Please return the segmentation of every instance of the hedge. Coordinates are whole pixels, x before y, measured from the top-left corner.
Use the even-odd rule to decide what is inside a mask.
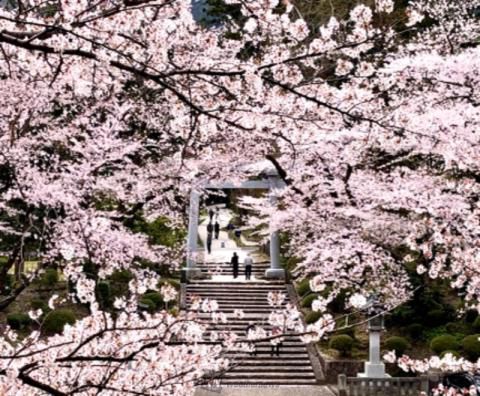
[[[55,285],[59,280],[59,276],[57,270],[52,268],[48,268],[42,276],[41,279],[41,284],[45,286],[51,287]]]
[[[473,328],[475,331],[480,332],[480,316],[478,316],[473,322]]]
[[[308,324],[314,323],[320,319],[323,315],[323,313],[314,311],[310,312],[305,316],[305,322]]]
[[[308,295],[302,299],[301,304],[302,307],[305,308],[311,308],[312,304],[312,302],[318,298],[319,297],[315,294],[310,294]]]
[[[308,279],[303,279],[301,282],[300,281],[296,287],[296,288],[298,295],[303,296],[312,291],[310,288],[310,280]]]
[[[441,325],[445,323],[448,321],[448,316],[446,310],[442,309],[433,309],[427,313],[427,323],[432,327]]]
[[[156,304],[151,300],[147,298],[144,297],[139,300],[139,302],[140,308],[149,312],[154,312],[156,308]]]
[[[462,357],[461,356],[459,352],[450,350],[445,350],[447,351],[443,351],[440,355],[440,359],[441,358],[445,357],[445,355],[450,354],[454,356],[452,357],[458,358]]]
[[[76,319],[74,314],[72,310],[66,309],[57,309],[47,314],[44,321],[43,325],[43,329],[46,333],[50,334],[61,333],[63,329],[66,324],[70,324],[70,325],[74,324]]]
[[[145,294],[142,299],[146,299],[150,300],[155,304],[155,308],[161,308],[164,303],[162,296],[159,292],[158,292],[153,291]]]
[[[339,351],[341,356],[349,356],[351,353],[353,346],[354,342],[353,338],[347,335],[338,335],[331,337],[331,338],[329,342],[329,347],[338,351]]]
[[[47,314],[50,310],[48,303],[41,299],[32,299],[31,302],[31,306],[32,310],[36,310],[41,309],[43,313],[42,315],[43,315]]]
[[[447,350],[457,350],[459,347],[457,340],[453,336],[448,334],[444,334],[436,337],[431,340],[430,345],[430,349],[437,354],[441,354],[443,352]]]
[[[10,327],[15,330],[20,330],[26,327],[31,323],[31,319],[27,314],[23,313],[12,313],[8,315],[7,316],[7,322]]]
[[[410,348],[410,344],[405,338],[398,336],[394,336],[387,338],[385,341],[385,348],[390,351],[390,350],[394,350],[397,356],[402,356],[405,352],[406,350]]]
[[[462,341],[462,346],[464,354],[468,359],[473,361],[477,361],[478,358],[480,358],[480,342],[479,340],[480,334],[476,334],[465,337]]]
[[[417,339],[421,337],[423,333],[424,329],[424,328],[421,324],[417,323],[413,323],[407,327],[407,331],[410,337],[414,339]]]

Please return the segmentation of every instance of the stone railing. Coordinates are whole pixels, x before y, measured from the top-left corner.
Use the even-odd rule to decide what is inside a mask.
[[[392,396],[419,396],[423,391],[427,396],[429,391],[429,377],[425,376],[419,377],[401,377],[375,378],[348,377],[342,374],[338,376],[338,396],[383,396],[387,395]]]

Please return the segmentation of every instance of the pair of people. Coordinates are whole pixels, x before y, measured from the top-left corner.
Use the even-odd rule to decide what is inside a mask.
[[[208,223],[207,228],[207,234],[212,234],[214,231],[215,235],[215,239],[218,239],[220,230],[220,226],[217,220],[214,225],[210,222]]]
[[[219,213],[219,208],[217,207],[216,206],[215,211],[215,213],[211,207],[208,212],[210,220],[211,223],[215,214],[216,219],[218,219]]]
[[[282,345],[282,338],[280,338],[282,332],[281,327],[275,326],[272,329],[271,336],[276,338],[271,339],[271,348],[270,355],[273,356],[273,355],[280,356],[280,349]],[[253,339],[252,334],[248,333],[254,332],[256,326],[250,321],[246,329],[247,340]],[[257,356],[257,350],[254,346],[253,349],[250,353],[250,355]]]
[[[220,226],[218,222],[215,222],[214,226],[210,221],[207,226],[207,250],[210,255],[211,252],[212,242],[213,236],[213,232],[215,235],[215,239],[219,239]]]
[[[245,277],[246,281],[251,279],[253,260],[250,255],[248,253],[244,261],[245,269]],[[239,270],[239,257],[235,251],[231,259],[231,263],[233,271],[233,277],[235,280],[238,276]]]

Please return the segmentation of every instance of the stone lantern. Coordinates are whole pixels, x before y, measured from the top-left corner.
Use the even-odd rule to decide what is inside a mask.
[[[381,333],[384,329],[384,321],[383,306],[380,304],[376,295],[372,295],[369,299],[365,307],[370,318],[368,321],[369,341],[369,361],[365,362],[365,372],[357,374],[359,377],[376,378],[384,378],[389,376],[385,372],[385,366],[380,357],[380,339]]]

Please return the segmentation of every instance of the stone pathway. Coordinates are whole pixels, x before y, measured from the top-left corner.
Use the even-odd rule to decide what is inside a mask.
[[[243,263],[246,256],[250,253],[255,263],[252,269],[252,273],[251,282],[263,279],[265,270],[269,268],[269,258],[258,251],[258,245],[252,243],[243,237],[241,242],[248,246],[239,247],[235,241],[229,238],[228,232],[223,230],[229,223],[233,216],[230,210],[221,207],[218,216],[213,217],[213,225],[217,220],[221,228],[219,235],[219,239],[213,239],[211,253],[209,254],[206,247],[207,234],[208,216],[201,218],[198,230],[198,234],[204,246],[202,271],[211,274],[211,281],[245,282],[244,275],[244,268]],[[239,271],[240,275],[237,279],[233,279],[230,263],[231,257],[235,251],[239,257]]]
[[[223,396],[336,396],[336,394],[333,390],[326,386],[316,386],[274,387],[276,388],[256,387],[253,386],[249,388],[230,388],[224,387],[207,389],[209,388],[198,388],[195,393],[195,396],[216,396],[214,395]]]
[[[200,264],[202,272],[211,275],[211,279],[191,281],[186,287],[186,302],[187,310],[194,296],[217,300],[221,311],[230,316],[228,324],[211,323],[209,329],[234,331],[241,338],[246,337],[246,329],[249,323],[256,323],[267,329],[272,329],[268,322],[268,317],[271,310],[267,298],[269,291],[282,291],[287,297],[285,303],[289,301],[288,293],[285,282],[280,280],[269,280],[264,278],[265,271],[269,266],[268,258],[261,254],[254,254],[253,275],[251,281],[246,281],[243,275],[243,266],[240,264],[240,277],[234,280],[229,262],[234,251],[238,253],[241,264],[246,254],[257,250],[257,246],[239,247],[228,236],[228,232],[222,231],[218,240],[213,241],[211,254],[205,251],[203,264]],[[298,337],[288,337],[284,340],[279,356],[271,356],[271,344],[267,342],[257,344],[257,355],[241,352],[227,354],[234,367],[221,377],[219,388],[199,387],[195,396],[205,396],[217,394],[250,396],[259,395],[286,396],[294,393],[298,396],[330,396],[335,395],[328,388],[316,386],[317,380],[306,347]],[[225,227],[233,215],[227,210],[221,209],[217,218],[221,227]],[[204,218],[199,228],[199,236],[205,246],[208,220]],[[231,317],[236,308],[244,311],[245,317],[241,319]],[[209,315],[203,315],[207,321]]]

